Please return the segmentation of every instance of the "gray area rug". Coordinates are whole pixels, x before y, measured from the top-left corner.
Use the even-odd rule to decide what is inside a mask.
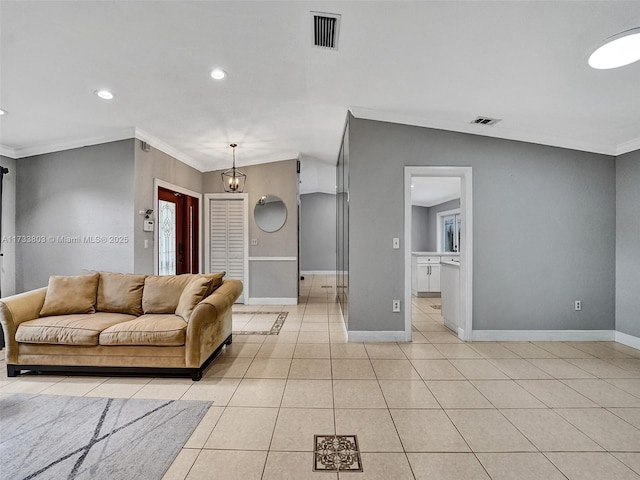
[[[118,399],[16,394],[0,399],[0,479],[5,480],[47,479],[126,480],[157,480],[161,479],[210,406],[212,402],[163,400]]]

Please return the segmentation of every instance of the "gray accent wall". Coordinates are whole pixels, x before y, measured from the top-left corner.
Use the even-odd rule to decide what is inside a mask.
[[[350,316],[349,331],[404,331],[404,313],[391,313],[391,300],[404,298],[404,251],[392,249],[392,237],[404,237],[403,213],[404,195],[401,187],[389,192],[388,185],[403,185],[404,166],[473,166],[473,289],[473,329],[478,330],[614,330],[615,298],[615,161],[613,157],[559,148],[432,129],[358,119],[350,116],[350,186],[350,213]],[[583,300],[583,311],[574,311],[574,300]]]
[[[154,232],[143,232],[143,225],[144,217],[137,212],[141,210],[154,209],[153,218],[157,220],[158,207],[154,203],[154,180],[158,179],[194,192],[202,193],[203,174],[196,169],[153,147],[147,152],[140,149],[140,140],[135,140],[135,196],[133,212],[134,220],[134,238],[133,243],[135,273],[154,274]],[[145,249],[144,240],[148,240],[148,248]],[[204,206],[200,205],[201,212]]]
[[[412,205],[411,211],[412,227],[412,251],[430,251],[429,242],[429,233],[430,229],[429,220],[429,207]]]
[[[2,240],[2,257],[0,257],[0,296],[8,296],[16,293],[15,275],[16,259],[16,244],[14,240],[16,233],[15,223],[16,219],[16,161],[10,157],[0,156],[0,166],[9,169],[8,173],[4,175],[2,199]]]
[[[617,157],[616,162],[616,286],[615,290],[616,300],[616,330],[629,335],[640,337],[640,150]]]
[[[255,260],[249,262],[250,298],[298,298],[298,185],[297,160],[282,161],[238,168],[247,175],[244,192],[249,194],[249,239],[257,239],[257,246],[249,245],[249,257],[293,257],[296,261],[282,260]],[[261,231],[254,219],[254,207],[262,195],[278,195],[283,201],[287,209],[287,220],[280,230],[270,233]],[[204,172],[202,179],[202,192],[207,193],[224,193],[221,180],[221,171]]]
[[[334,272],[336,268],[336,195],[323,193],[300,194],[300,253],[301,271],[319,271]]]
[[[134,232],[134,216],[132,210],[134,199],[134,139],[115,142],[24,158],[16,161],[17,178],[16,189],[16,234],[43,237],[47,241],[38,243],[20,243],[16,245],[16,291],[20,292],[47,285],[49,275],[74,275],[85,269],[107,270],[121,272],[133,272],[134,258],[132,245]],[[107,239],[93,244],[90,239]]]

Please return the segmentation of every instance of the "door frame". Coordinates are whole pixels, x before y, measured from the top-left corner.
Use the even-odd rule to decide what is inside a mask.
[[[199,203],[198,222],[198,231],[197,233],[199,242],[198,249],[198,255],[199,271],[203,272],[203,242],[201,241],[203,237],[203,211],[202,207],[203,201],[203,194],[175,185],[154,177],[153,202],[155,215],[155,219],[157,220],[158,216],[158,189],[159,187],[171,190],[186,195],[197,198]],[[158,276],[159,270],[158,248],[159,236],[159,229],[156,221],[154,225],[154,274]]]
[[[242,198],[244,205],[244,253],[243,266],[244,270],[243,287],[242,296],[238,299],[239,303],[243,303],[247,304],[250,298],[249,277],[249,193],[209,193],[204,195],[204,208],[202,209],[204,216],[204,242],[207,246],[204,253],[204,259],[205,263],[203,273],[210,273],[211,256],[210,247],[211,237],[210,201],[215,199],[224,200]]]
[[[473,295],[473,205],[472,182],[472,167],[438,166],[404,166],[404,288],[405,300],[405,341],[411,341],[412,317],[411,288],[411,266],[412,256],[411,246],[412,232],[411,199],[411,177],[459,177],[461,181],[461,188],[460,211],[462,218],[461,242],[464,247],[460,253],[460,295],[463,324],[458,326],[458,337],[465,341],[472,341]]]

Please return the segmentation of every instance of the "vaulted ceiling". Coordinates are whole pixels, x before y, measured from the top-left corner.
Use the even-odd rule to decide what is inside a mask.
[[[0,107],[9,113],[0,118],[1,153],[15,158],[136,135],[203,171],[229,167],[231,157],[230,142],[238,143],[237,162],[242,165],[296,158],[311,162],[335,163],[348,110],[356,116],[567,147],[615,155],[640,148],[640,62],[614,70],[593,70],[585,63],[588,56],[606,37],[640,25],[640,2],[636,1],[295,1],[43,1],[4,1],[0,2]],[[342,15],[337,51],[312,47],[311,10]],[[469,124],[478,115],[502,119],[495,127]],[[102,101],[93,93],[105,87],[117,94],[113,101]],[[215,81],[208,75],[215,66],[229,73],[224,81]]]

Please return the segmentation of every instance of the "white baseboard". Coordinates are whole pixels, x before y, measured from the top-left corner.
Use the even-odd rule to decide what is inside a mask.
[[[471,335],[472,341],[612,341],[617,340],[617,333],[613,330],[473,330]]]
[[[351,342],[404,342],[408,341],[405,334],[405,331],[348,331],[348,341]]]
[[[640,350],[640,338],[617,331],[615,333],[615,341],[633,348]]]
[[[337,273],[336,271],[326,270],[328,271],[322,270],[311,270],[307,271],[301,271],[300,274],[303,275],[336,275]]]
[[[298,298],[259,298],[253,297],[248,299],[245,303],[247,305],[298,305]]]

